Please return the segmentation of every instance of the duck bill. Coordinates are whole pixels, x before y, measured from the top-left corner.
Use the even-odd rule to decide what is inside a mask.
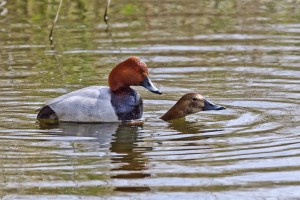
[[[142,81],[144,82],[141,82],[140,86],[142,86],[149,90],[150,91],[156,94],[161,94],[163,93],[159,91],[154,85],[148,76],[146,76],[144,80]]]
[[[207,100],[204,101],[204,106],[203,111],[212,110],[222,110],[227,109],[225,107],[221,106],[219,106],[210,102]]]

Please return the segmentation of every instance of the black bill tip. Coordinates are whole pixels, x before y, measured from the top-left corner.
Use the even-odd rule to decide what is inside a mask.
[[[152,91],[153,93],[161,95],[162,93],[162,92],[158,90],[156,91]]]

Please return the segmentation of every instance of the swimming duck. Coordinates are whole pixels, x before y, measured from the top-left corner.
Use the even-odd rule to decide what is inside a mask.
[[[143,104],[142,99],[138,93],[129,86],[142,86],[156,94],[163,94],[154,86],[149,77],[147,65],[137,57],[131,57],[120,63],[112,69],[108,77],[109,87],[105,86],[92,86],[80,89],[56,98],[50,101],[44,106],[38,110],[37,121],[44,122],[50,120],[56,122],[60,121],[69,122],[88,122],[92,123],[99,122],[116,122],[130,120],[141,119],[143,112]]]
[[[200,111],[215,110],[221,110],[225,109],[225,107],[216,105],[212,103],[207,100],[201,95],[198,93],[188,93],[184,95],[183,95],[174,106],[161,117],[162,120],[168,121],[184,117],[191,114],[196,113]]]

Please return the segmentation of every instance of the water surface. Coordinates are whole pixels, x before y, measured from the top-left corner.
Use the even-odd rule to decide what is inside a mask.
[[[299,7],[296,1],[212,1],[178,1],[128,1],[112,0],[109,31],[102,18],[106,1],[64,1],[61,15],[56,27],[53,46],[49,44],[48,37],[50,26],[58,5],[58,1],[24,1],[0,1],[0,194],[1,199],[99,199],[103,198],[114,199],[124,198],[149,199],[263,199],[267,198],[288,199],[300,197],[300,111],[300,40]],[[114,123],[100,124],[73,124],[63,123],[56,127],[42,127],[37,123],[35,110],[52,98],[83,87],[93,85],[107,85],[108,73],[116,64],[132,55],[141,57],[148,65],[152,81],[164,92],[161,96],[151,93],[140,87],[135,87],[144,99],[144,126],[126,126]],[[221,111],[201,112],[172,123],[165,122],[159,119],[184,93],[197,91],[210,100],[228,108]]]

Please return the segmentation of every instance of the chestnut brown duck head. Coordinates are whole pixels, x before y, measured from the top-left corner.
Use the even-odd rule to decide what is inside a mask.
[[[188,93],[184,95],[183,95],[174,106],[161,117],[161,119],[167,121],[175,119],[182,118],[188,115],[202,111],[213,110],[221,110],[225,109],[225,107],[216,105],[212,103],[207,100],[201,95],[198,93]]]

